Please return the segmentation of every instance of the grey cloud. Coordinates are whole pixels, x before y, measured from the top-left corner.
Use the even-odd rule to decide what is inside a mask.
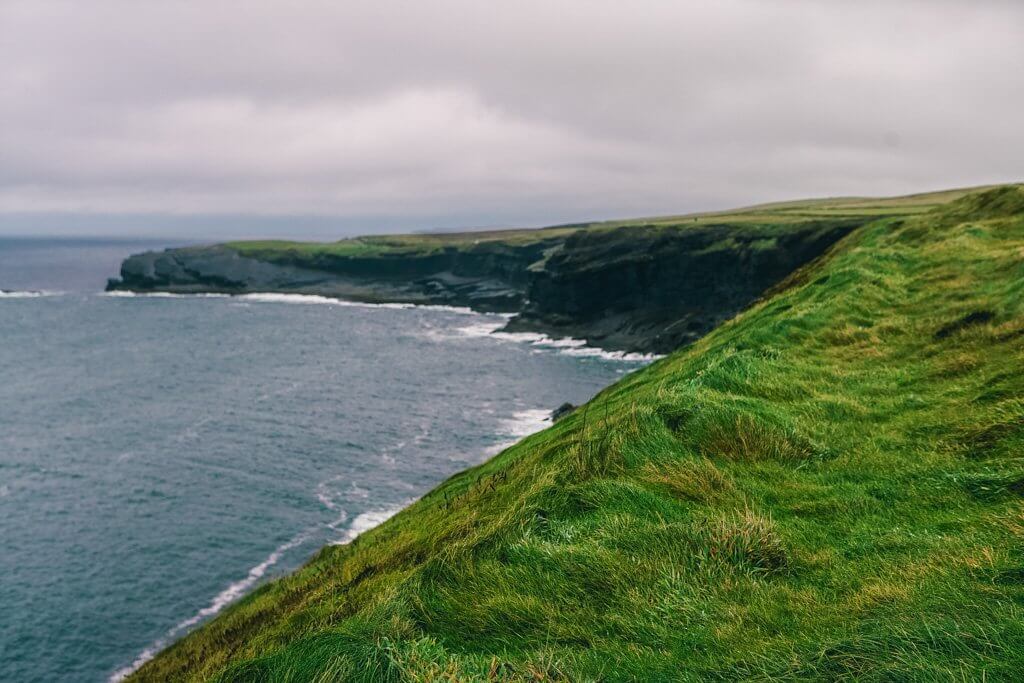
[[[8,0],[0,12],[0,213],[232,215],[338,217],[339,229],[518,224],[676,212],[811,195],[884,194],[1022,179],[1020,111],[1024,110],[1024,6],[1014,2],[838,2],[726,0],[716,3],[594,0],[499,3],[445,0],[430,2],[60,2]]]

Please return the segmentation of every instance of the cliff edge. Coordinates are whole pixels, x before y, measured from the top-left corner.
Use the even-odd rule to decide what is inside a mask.
[[[306,293],[364,301],[467,306],[479,311],[516,313],[507,329],[537,331],[559,337],[572,336],[606,349],[666,353],[697,339],[754,302],[758,297],[862,224],[884,217],[910,216],[961,196],[964,190],[891,199],[831,199],[763,205],[734,211],[650,219],[582,224],[541,229],[364,237],[329,243],[254,241],[172,249],[132,256],[123,262],[119,278],[107,284],[110,290],[231,293],[266,292]]]

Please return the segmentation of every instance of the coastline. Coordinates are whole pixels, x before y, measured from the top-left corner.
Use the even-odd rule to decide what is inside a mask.
[[[446,327],[447,336],[434,337],[434,342],[445,343],[461,338],[481,338],[531,347],[543,352],[576,357],[588,357],[623,363],[623,372],[643,367],[661,356],[612,352],[585,346],[583,340],[553,339],[540,333],[507,333],[501,331],[511,316],[507,314],[478,312],[468,308],[433,304],[357,302],[319,295],[269,292],[234,294],[210,292],[183,293],[177,292],[131,292],[115,290],[96,293],[102,297],[133,299],[218,299],[265,305],[334,306],[389,310],[421,310],[445,312],[482,319],[466,325]],[[307,543],[313,535],[315,528],[307,528],[300,531],[276,547],[243,577],[231,582],[209,600],[208,604],[179,622],[145,648],[130,662],[111,673],[108,679],[111,683],[125,680],[165,649],[246,596],[268,579],[286,553]],[[340,514],[335,521],[325,524],[331,531],[341,531],[337,537],[309,550],[312,554],[300,567],[325,548],[348,545],[417,502],[420,497],[408,498],[401,505],[370,509],[350,517],[323,493],[318,484],[316,496],[324,507]],[[482,449],[476,461],[481,463],[496,456],[525,438],[553,425],[552,407],[511,410],[500,422],[497,442]]]

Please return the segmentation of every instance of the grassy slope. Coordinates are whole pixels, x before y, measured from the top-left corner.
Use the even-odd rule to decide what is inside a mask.
[[[353,545],[327,548],[299,572],[264,587],[142,668],[140,679],[219,678],[226,680],[688,680],[760,678],[927,680],[1012,679],[1024,663],[1024,190],[1006,187],[907,220],[883,219],[851,233],[826,259],[799,272],[774,295],[698,342],[606,389],[583,410],[451,480]]]
[[[769,233],[778,232],[788,225],[816,219],[868,216],[908,215],[929,210],[970,193],[970,188],[890,198],[838,198],[792,201],[760,205],[734,210],[661,217],[573,224],[539,229],[521,229],[372,236],[359,237],[331,242],[303,242],[280,240],[229,241],[228,246],[247,256],[272,260],[285,256],[293,259],[321,255],[362,257],[424,255],[446,248],[467,249],[481,243],[499,242],[511,245],[523,245],[550,238],[565,237],[579,229],[606,230],[630,226],[658,226],[677,229],[717,224],[729,224],[740,230],[746,228],[760,228]]]

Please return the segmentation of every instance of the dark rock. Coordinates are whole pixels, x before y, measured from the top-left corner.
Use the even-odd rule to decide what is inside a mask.
[[[305,293],[376,302],[402,302],[464,306],[487,312],[516,312],[522,307],[529,278],[529,267],[562,238],[551,238],[517,246],[494,242],[482,243],[467,249],[447,248],[431,252],[353,257],[324,253],[304,254],[284,250],[256,258],[245,256],[227,246],[190,247],[133,255],[123,262],[119,279],[110,279],[107,290],[244,293],[249,292],[274,292]]]
[[[551,412],[551,418],[554,423],[576,410],[577,406],[569,402],[565,402]]]
[[[527,293],[528,302],[520,316],[509,322],[508,331],[537,331],[586,339],[592,345],[619,350],[665,353],[693,341],[750,305],[766,290],[818,255],[863,222],[863,218],[813,221],[770,235],[728,224],[693,227],[638,226],[607,230],[582,230],[570,235],[560,249],[549,256],[543,268],[535,272]]]

